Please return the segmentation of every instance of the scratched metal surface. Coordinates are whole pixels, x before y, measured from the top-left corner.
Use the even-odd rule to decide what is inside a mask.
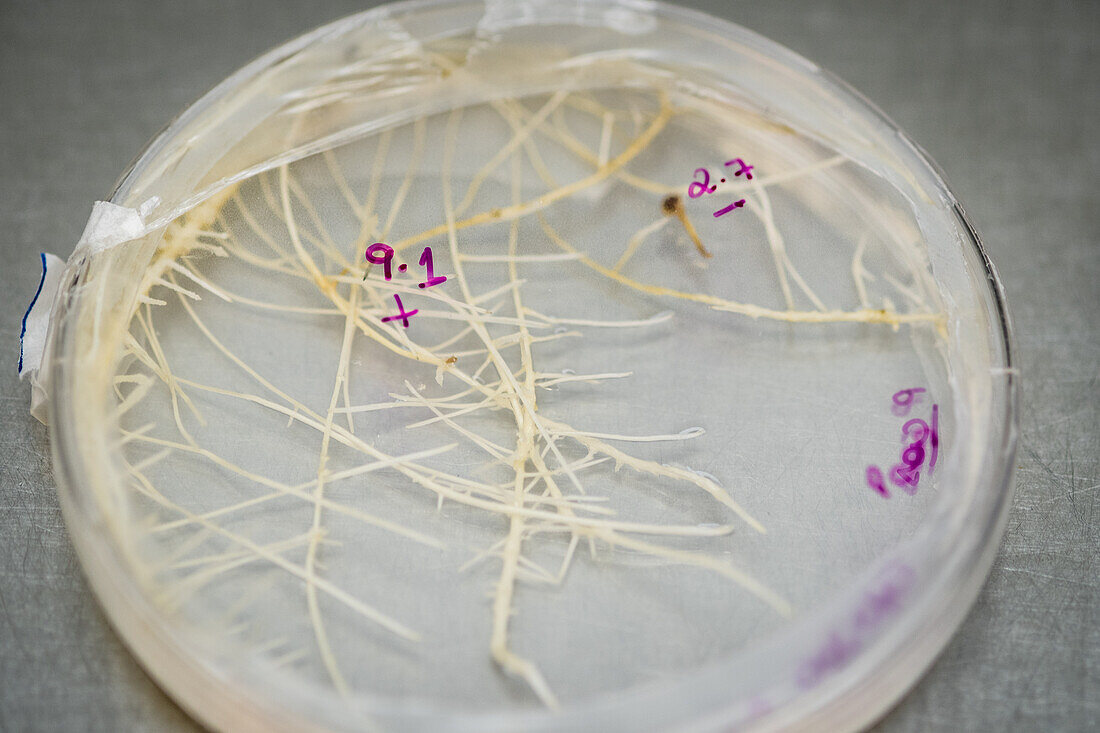
[[[972,613],[933,668],[878,726],[877,731],[1034,730],[1094,730],[1100,727],[1100,573],[1098,569],[1097,493],[1100,486],[1100,221],[1096,193],[1100,180],[1100,87],[1100,4],[1089,2],[896,2],[869,4],[836,0],[765,2],[684,2],[735,20],[797,50],[852,83],[892,117],[938,161],[979,229],[1004,281],[1015,320],[1024,390],[1016,498],[995,567]],[[371,5],[351,0],[239,2],[227,7],[214,0],[152,4],[133,0],[90,3],[0,1],[0,395],[0,730],[193,730],[196,726],[155,687],[119,643],[89,593],[66,534],[52,486],[46,431],[27,415],[28,388],[15,378],[19,319],[36,285],[37,252],[69,253],[96,198],[106,197],[123,167],[174,113],[250,58],[301,31]]]

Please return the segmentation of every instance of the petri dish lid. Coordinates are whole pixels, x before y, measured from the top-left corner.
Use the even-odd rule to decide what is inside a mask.
[[[1011,492],[1017,386],[1003,293],[973,227],[927,157],[864,99],[808,61],[738,26],[660,3],[603,0],[579,3],[414,2],[385,6],[312,31],[247,65],[188,109],[149,145],[94,217],[61,275],[35,394],[48,413],[62,509],[86,573],[112,624],[156,680],[197,719],[217,729],[594,730],[852,729],[876,719],[917,680],[962,620],[994,558]]]

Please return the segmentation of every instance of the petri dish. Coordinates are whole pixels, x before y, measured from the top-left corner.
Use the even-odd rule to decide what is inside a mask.
[[[63,273],[35,392],[46,407],[63,512],[89,581],[117,631],[159,684],[205,726],[235,730],[842,730],[869,724],[906,692],[946,643],[974,600],[997,548],[1012,488],[1017,383],[1003,293],[974,229],[928,157],[865,99],[813,64],[742,27],[661,3],[603,0],[583,3],[413,2],[384,6],[318,29],[255,60],[198,101],[149,144],[92,220]]]

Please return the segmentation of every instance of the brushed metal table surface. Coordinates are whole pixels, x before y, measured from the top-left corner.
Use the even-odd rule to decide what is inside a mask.
[[[1023,376],[1022,427],[1016,497],[996,564],[971,614],[932,669],[877,726],[881,732],[978,730],[1033,731],[1100,729],[1100,583],[1097,520],[1100,483],[1100,137],[1100,2],[847,2],[843,0],[732,2],[683,2],[723,16],[777,40],[846,79],[902,126],[939,163],[983,237],[1007,289]],[[63,525],[53,487],[46,431],[27,414],[28,386],[16,379],[19,321],[37,283],[38,251],[69,254],[96,198],[107,198],[120,172],[150,138],[183,107],[251,58],[294,35],[373,4],[347,0],[250,2],[105,0],[82,2],[0,0],[0,418],[0,730],[194,730],[197,726],[150,681],[117,639],[89,592]]]

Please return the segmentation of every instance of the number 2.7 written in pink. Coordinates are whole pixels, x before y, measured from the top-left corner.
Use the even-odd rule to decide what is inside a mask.
[[[696,176],[702,173],[703,181],[694,180],[688,186],[688,196],[693,199],[717,191],[717,184],[710,186],[710,175],[706,168],[698,168],[693,172]],[[742,158],[735,158],[724,163],[726,167],[737,165],[738,169],[734,171],[733,176],[739,176],[744,175],[747,181],[753,179],[752,171],[754,166],[747,164]],[[740,199],[714,212],[713,216],[717,218],[726,214],[736,209],[744,207],[746,203],[746,199]],[[726,178],[721,178],[719,182],[726,183]]]
[[[376,242],[369,246],[365,253],[365,258],[369,263],[382,265],[385,280],[389,282],[392,278],[392,262],[394,255],[393,247],[381,242]],[[444,283],[447,280],[446,276],[436,276],[434,272],[434,262],[431,248],[425,246],[418,263],[425,268],[427,277],[425,281],[418,283],[418,287],[423,289]],[[406,311],[399,296],[396,292],[393,296],[396,302],[398,310],[397,315],[382,317],[382,323],[401,319],[403,327],[408,328],[409,318],[418,313],[418,309]],[[403,263],[398,265],[398,271],[403,272],[407,269],[407,265]],[[368,275],[364,273],[364,281]]]

